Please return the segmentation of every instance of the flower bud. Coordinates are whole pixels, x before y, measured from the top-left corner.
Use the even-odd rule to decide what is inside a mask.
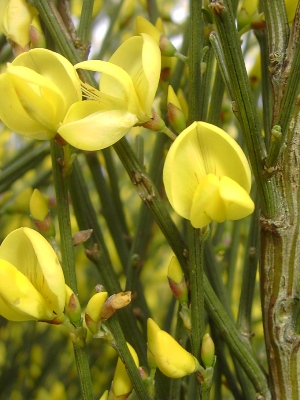
[[[153,112],[153,117],[148,121],[142,124],[143,127],[153,131],[158,131],[156,132],[163,131],[165,127],[165,123],[162,119],[157,113]]]
[[[180,265],[177,258],[173,256],[170,262],[168,269],[168,279],[170,287],[173,293],[177,300],[181,303],[187,303],[188,301],[188,292],[186,282]]]
[[[179,100],[174,91],[172,87],[169,84],[168,91],[167,104],[168,118],[172,126],[173,126],[177,133],[179,133],[183,131],[186,127],[186,120],[183,112]]]
[[[36,15],[33,19],[31,24],[29,28],[29,32],[31,44],[31,48],[46,48],[46,40],[41,27],[39,19]]]
[[[89,301],[86,308],[85,315],[85,321],[88,328],[91,332],[91,333],[96,334],[98,331],[98,326],[100,321],[101,323],[101,314],[103,305],[105,302],[107,298],[108,293],[106,292],[99,292],[94,295]]]
[[[68,285],[64,285],[66,286],[66,298],[65,313],[69,319],[71,323],[75,324],[75,325],[80,322],[81,318],[81,308],[78,297],[75,294],[72,290]]]
[[[210,333],[206,333],[203,337],[201,349],[201,358],[204,365],[207,368],[213,367],[215,363],[215,348],[214,343],[212,339],[209,334]]]
[[[91,236],[92,232],[93,234],[93,229],[89,229],[87,230],[79,231],[73,235],[73,245],[76,246],[86,242]]]

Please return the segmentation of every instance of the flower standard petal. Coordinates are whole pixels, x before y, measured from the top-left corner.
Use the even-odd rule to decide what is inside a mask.
[[[116,110],[104,111],[97,102],[85,101],[85,102],[74,104],[70,110],[73,119],[77,112],[81,116],[90,110],[94,112],[83,118],[74,121],[68,122],[68,116],[67,116],[64,124],[58,129],[58,133],[69,143],[75,147],[84,150],[90,151],[102,149],[112,145],[124,136],[128,131],[132,127],[139,121],[136,116],[126,111]],[[95,108],[99,110],[95,112]]]
[[[65,303],[65,283],[63,273],[55,252],[47,240],[36,231],[29,228],[19,228],[8,235],[4,240],[0,248],[0,259],[4,259],[17,268],[19,272],[23,274],[32,284],[35,288],[42,296],[49,309],[56,315],[62,314]]]
[[[51,82],[59,89],[63,96],[65,104],[65,113],[74,102],[81,100],[81,85],[76,71],[72,64],[63,56],[55,52],[46,49],[38,48],[37,49],[33,49],[28,52],[21,54],[11,63],[16,66],[23,66],[28,68],[47,78]]]
[[[9,320],[16,321],[39,320],[52,320],[55,316],[44,300],[43,296],[39,293],[26,276],[21,273],[18,269],[6,260],[0,259],[0,314]]]
[[[159,48],[155,41],[148,34],[143,34],[140,36],[135,36],[125,41],[116,51],[110,59],[109,62],[119,66],[127,72],[133,83],[139,102],[141,109],[139,112],[141,119],[145,114],[148,118],[148,119],[152,117],[151,108],[157,89],[160,75],[161,65],[161,56]],[[100,83],[100,89],[107,93],[107,86],[109,83],[106,76],[102,76]],[[130,113],[135,111],[129,107],[129,108]]]

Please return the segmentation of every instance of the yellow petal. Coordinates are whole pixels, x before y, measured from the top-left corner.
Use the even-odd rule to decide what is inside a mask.
[[[226,220],[237,220],[249,215],[254,211],[254,204],[249,195],[241,186],[231,179],[225,176],[220,179],[213,174],[209,174],[204,178],[202,179],[197,188],[194,195],[191,210],[190,220],[192,225],[196,228],[200,228],[206,226],[212,221],[220,223]]]
[[[158,367],[162,373],[171,378],[179,378],[192,373],[197,369],[197,362],[194,356],[188,352],[170,335],[166,332],[160,329],[156,323],[152,319],[148,319],[147,324],[148,346],[149,349],[154,356]]]
[[[11,77],[11,79],[18,97],[25,111],[29,116],[47,129],[55,133],[61,120],[63,119],[65,112],[64,113],[65,108],[63,98],[60,93],[50,81],[33,71],[27,68],[10,66],[7,70]]]
[[[239,185],[236,182],[225,176],[220,179],[220,196],[225,204],[226,210],[226,219],[231,220],[235,220],[243,218],[251,214],[254,210],[254,204],[248,193]]]
[[[167,102],[170,103],[174,104],[177,108],[181,110],[181,106],[177,96],[174,91],[174,90],[170,84],[168,87],[168,89]]]
[[[81,85],[76,71],[72,64],[67,59],[61,55],[48,49],[36,48],[22,54],[15,59],[12,64],[15,66],[23,66],[29,68],[47,78],[59,89],[64,98],[65,110],[66,113],[68,109],[74,102],[81,100]]]
[[[171,204],[175,211],[183,217],[189,219],[194,195],[199,183],[206,175],[211,173],[219,177],[226,176],[235,181],[249,193],[251,185],[251,176],[249,164],[242,150],[236,142],[225,132],[221,129],[213,125],[203,122],[194,122],[179,135],[172,145],[169,151],[166,159],[163,173],[163,177],[166,193]]]
[[[147,20],[143,17],[139,16],[137,16],[136,21],[136,33],[138,34],[145,33],[152,37],[159,46],[160,35],[161,37],[161,31]]]
[[[37,10],[33,7],[28,4],[26,0],[8,0],[10,1],[1,0],[2,4],[7,6],[4,11],[2,6],[0,9],[1,10],[2,26],[2,30],[5,35],[14,42],[21,46],[23,48],[30,43],[30,32],[29,28],[33,18],[37,14]]]
[[[78,115],[86,115],[90,109],[92,112],[90,115],[76,121],[68,122],[68,115],[65,123],[58,129],[58,133],[69,143],[76,148],[90,151],[102,149],[112,145],[123,137],[127,133],[129,129],[135,125],[138,121],[136,116],[125,111],[118,110],[106,111],[101,110],[101,106],[96,104],[96,102],[84,101],[85,102],[74,104],[70,111],[70,119],[72,120],[78,111]],[[99,112],[93,112],[93,111],[98,108]]]
[[[0,74],[0,87],[2,92],[5,93],[5,96],[0,96],[0,117],[4,124],[8,127],[13,131],[26,136],[30,137],[34,139],[45,140],[49,138],[46,132],[45,127],[36,121],[32,119],[24,109],[19,99],[14,87],[11,77],[6,73]]]
[[[52,320],[55,316],[52,311],[45,302],[43,297],[35,288],[26,276],[25,276],[14,266],[6,260],[0,259],[0,312],[6,319],[14,321],[40,320]]]
[[[19,228],[8,235],[4,240],[0,248],[0,258],[7,261],[17,268],[19,272],[27,278],[41,295],[50,310],[56,315],[62,314],[65,303],[65,283],[63,273],[56,254],[51,246],[44,237],[34,230],[29,228]]]
[[[120,358],[119,357],[117,364],[113,380],[113,385],[112,383],[114,393],[116,396],[120,396],[125,394],[130,393],[133,387],[130,379],[127,373],[125,366]],[[139,360],[137,355],[133,347],[128,343],[127,342],[127,346],[132,356],[137,367],[139,366]]]
[[[161,55],[158,46],[152,38],[148,34],[143,34],[140,36],[135,36],[125,41],[116,51],[110,59],[109,62],[114,64],[120,67],[126,71],[132,80],[138,100],[138,105],[135,106],[137,110],[136,112],[131,103],[128,108],[131,113],[135,113],[141,120],[143,118],[143,114],[150,118],[152,117],[151,107],[156,93],[159,81],[161,68]],[[102,76],[100,83],[100,90],[106,93],[111,93],[108,89],[111,85],[111,83],[107,76]]]

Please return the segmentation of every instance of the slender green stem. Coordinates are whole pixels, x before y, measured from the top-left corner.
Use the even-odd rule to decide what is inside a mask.
[[[190,0],[190,20],[189,43],[189,96],[188,100],[189,108],[189,115],[188,119],[190,123],[201,120],[202,116],[200,107],[201,97],[201,93],[200,89],[201,85],[201,65],[202,57],[203,35],[202,5],[202,0]]]
[[[150,400],[150,397],[147,392],[146,387],[143,382],[139,373],[136,365],[127,346],[125,338],[119,323],[116,315],[114,315],[105,322],[112,334],[113,334],[114,340],[113,346],[117,351],[119,356],[123,362],[126,366],[127,371],[129,375],[135,391],[139,399],[144,400]],[[133,347],[135,346],[135,343],[132,343]]]
[[[201,350],[202,339],[205,332],[205,323],[204,300],[203,282],[204,276],[204,248],[205,240],[208,235],[207,229],[203,228],[202,230],[196,229],[189,225],[188,235],[189,239],[189,251],[190,273],[191,312],[191,319],[192,323],[191,338],[193,355],[201,362],[200,354]],[[204,400],[204,392],[201,384],[199,387],[199,392],[200,398]]]
[[[59,225],[61,245],[62,265],[66,282],[76,295],[77,293],[77,285],[74,252],[71,228],[69,208],[68,185],[68,177],[65,176],[63,166],[64,161],[62,148],[53,140],[51,140],[51,152],[53,176],[53,180],[55,188],[57,205],[57,212]],[[92,400],[93,398],[92,384],[85,344],[85,336],[83,335],[79,344],[74,343],[74,352],[77,369],[79,376],[82,393],[82,398],[85,400]],[[81,329],[85,332],[85,328],[79,328]]]
[[[128,245],[125,241],[125,237],[122,231],[122,227],[119,223],[115,209],[113,200],[106,181],[103,175],[101,166],[98,158],[96,153],[91,153],[86,155],[86,160],[93,178],[94,184],[97,192],[101,201],[102,209],[103,216],[104,216],[115,245],[118,254],[124,271],[126,271],[128,261],[129,253],[129,249]]]
[[[92,14],[93,10],[94,0],[83,0],[81,13],[79,26],[77,32],[77,33],[80,38],[84,43],[89,41],[90,40],[91,28]]]
[[[51,140],[51,154],[52,162],[53,180],[56,194],[57,210],[61,242],[62,265],[66,282],[76,295],[78,293],[75,266],[75,261],[70,218],[68,191],[68,177],[65,176],[63,168],[64,158],[62,147],[53,140]]]

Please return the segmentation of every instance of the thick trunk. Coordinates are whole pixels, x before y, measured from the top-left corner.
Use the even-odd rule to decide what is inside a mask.
[[[300,144],[300,120],[299,115],[297,121],[287,138],[287,145],[276,173],[278,187],[281,198],[281,211],[276,219],[271,220],[261,217],[261,293],[266,346],[269,367],[270,387],[273,400],[298,400],[300,396],[300,317],[300,240],[299,229],[300,217],[299,213],[300,195],[300,158],[299,154]]]

